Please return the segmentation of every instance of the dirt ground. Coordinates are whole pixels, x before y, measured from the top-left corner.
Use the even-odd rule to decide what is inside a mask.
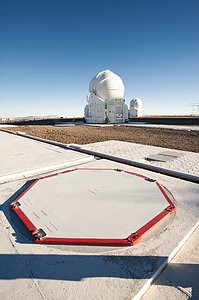
[[[10,128],[10,130],[25,132],[27,134],[64,143],[86,144],[109,140],[115,140],[124,141],[142,144],[182,150],[186,151],[199,152],[199,133],[195,132],[172,130],[163,129],[141,128],[133,128],[122,126],[100,127],[88,126],[74,125],[72,126],[61,127],[51,126],[19,126],[14,128]]]

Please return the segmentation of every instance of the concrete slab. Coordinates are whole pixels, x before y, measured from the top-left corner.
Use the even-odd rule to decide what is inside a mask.
[[[87,161],[91,160],[92,158],[85,155],[73,152],[69,150],[67,151],[58,147],[46,144],[36,141],[28,139],[24,137],[17,136],[0,131],[0,166],[1,164],[0,173],[0,182],[3,182],[11,180],[15,180],[21,178],[25,178],[29,176],[34,176],[34,174],[44,174],[51,171],[56,170],[62,169],[66,167]]]
[[[187,242],[168,265],[162,273],[149,289],[142,299],[146,300],[165,299],[165,294],[168,299],[198,299],[199,291],[199,283],[198,285],[199,271],[198,257],[199,249],[199,242],[198,238],[199,234],[199,226],[194,232]]]
[[[155,224],[160,222],[160,218],[155,219],[160,213],[164,212],[163,218],[167,216],[165,209],[171,205],[171,201],[168,194],[165,195],[166,190],[162,190],[157,182],[150,181],[145,177],[139,177],[139,174],[135,174],[115,169],[103,169],[103,162],[99,161],[101,168],[82,168],[72,169],[54,176],[46,177],[32,183],[25,193],[24,190],[20,197],[13,202],[14,210],[17,213],[19,209],[33,223],[36,228],[41,228],[46,235],[42,240],[43,243],[48,243],[48,238],[53,238],[54,243],[73,243],[69,238],[83,238],[85,244],[90,243],[97,243],[94,239],[101,239],[98,243],[105,244],[107,238],[107,243],[111,243],[111,239],[122,239],[121,244],[125,242],[131,244],[130,236],[132,232],[136,233],[142,227],[154,218],[154,223],[146,228],[146,231],[150,230]],[[59,238],[66,238],[65,242]],[[19,218],[24,218],[19,213]],[[113,245],[117,241],[112,241]],[[143,228],[142,235],[145,231]],[[84,240],[89,237],[88,241]],[[28,230],[32,231],[32,228]]]
[[[172,151],[163,151],[163,152],[153,155],[151,155],[145,158],[146,160],[151,161],[165,162],[177,159],[179,156],[180,158],[180,153],[179,153]]]
[[[15,125],[4,124],[0,123],[0,128],[5,128],[9,127],[7,128],[11,127],[9,128],[14,127],[18,127]]]
[[[165,224],[160,226],[138,244],[133,247],[123,248],[106,248],[84,247],[65,246],[60,248],[53,246],[38,245],[32,243],[23,227],[8,208],[13,199],[12,195],[25,181],[18,181],[0,184],[0,202],[1,206],[0,217],[0,241],[1,245],[0,264],[0,298],[7,300],[13,298],[17,300],[23,297],[38,299],[117,299],[132,299],[144,294],[149,287],[154,276],[158,274],[167,263],[185,242],[184,237],[189,235],[199,218],[199,212],[198,201],[199,189],[198,185],[169,177],[125,166],[126,171],[138,172],[145,176],[156,179],[169,189],[174,196],[177,209],[176,215]],[[142,146],[128,143],[115,142],[101,145],[87,145],[103,151],[119,153],[123,157],[136,154],[137,159],[142,159],[144,153],[150,153],[150,146],[145,151]],[[103,161],[103,166],[107,168],[117,168],[124,169],[124,165],[104,160],[86,163],[83,167],[100,167]],[[173,169],[183,169],[178,159],[170,165]],[[188,162],[182,166],[184,170],[191,170]],[[192,162],[193,156],[186,152],[184,158],[189,156]],[[198,263],[198,252],[195,252],[196,263]],[[6,174],[6,164],[3,164],[4,171]],[[193,287],[196,292],[197,283]],[[157,293],[157,299],[161,298]],[[186,250],[189,256],[189,249]],[[130,150],[135,151],[130,154]]]
[[[179,158],[181,154],[175,151],[168,150],[166,151],[160,152],[164,155],[165,155],[177,158],[178,156]]]
[[[141,128],[158,128],[162,129],[177,130],[193,131],[198,132],[199,130],[199,126],[195,125],[191,126],[179,125],[174,125],[158,124],[147,124],[141,123],[135,122],[137,123],[121,124],[120,126],[136,127]]]
[[[114,141],[108,141],[90,144],[80,146],[86,149],[103,153],[128,159],[146,164],[145,158],[152,155],[156,155],[162,152],[168,151],[168,148],[165,148],[153,146],[149,146],[140,144],[125,142],[118,141],[112,140]],[[175,152],[178,157],[173,161],[162,162],[158,161],[152,161],[147,164],[154,166],[161,167],[171,170],[189,174],[199,176],[199,153],[170,149],[174,155]]]

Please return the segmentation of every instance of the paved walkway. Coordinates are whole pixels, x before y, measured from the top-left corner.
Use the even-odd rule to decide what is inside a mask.
[[[199,153],[190,152],[158,147],[154,146],[150,146],[133,143],[117,141],[113,140],[114,141],[109,141],[85,145],[83,146],[85,149],[102,152],[110,155],[117,156],[135,161],[160,167],[184,173],[188,173],[194,175],[199,176]],[[166,162],[153,161],[149,161],[145,159],[150,156],[162,153],[163,151],[175,153],[179,156],[177,158]]]

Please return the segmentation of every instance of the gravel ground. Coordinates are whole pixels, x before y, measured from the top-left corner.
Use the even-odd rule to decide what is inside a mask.
[[[122,126],[100,127],[88,126],[75,125],[71,126],[62,127],[48,126],[19,126],[15,128],[10,128],[10,130],[15,131],[25,132],[27,134],[47,139],[58,141],[64,143],[88,144],[98,142],[109,140],[116,140],[156,146],[175,149],[195,152],[199,152],[199,133],[195,132],[172,130],[163,129],[145,128],[133,128]]]

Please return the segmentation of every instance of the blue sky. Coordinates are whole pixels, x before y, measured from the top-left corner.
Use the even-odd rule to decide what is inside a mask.
[[[132,98],[138,97],[143,100],[145,114],[187,114],[191,112],[190,103],[199,102],[199,0],[191,0],[90,0],[0,0],[0,117],[7,117],[36,115],[82,116],[85,105],[89,82],[95,74],[105,69],[110,69],[123,79],[125,86],[125,97],[127,105]]]

